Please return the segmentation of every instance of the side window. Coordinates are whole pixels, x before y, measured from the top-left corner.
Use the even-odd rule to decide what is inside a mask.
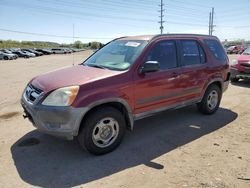
[[[156,44],[148,55],[146,59],[146,61],[158,61],[160,65],[160,69],[163,70],[169,69],[177,67],[177,58],[176,49],[176,45],[175,41],[168,40],[170,41],[162,41]]]
[[[210,52],[213,54],[216,59],[221,60],[226,60],[227,58],[225,51],[220,43],[216,40],[210,39],[206,39],[205,42],[209,48]]]
[[[205,63],[206,59],[204,51],[202,48],[196,41],[192,40],[181,40],[181,55],[182,65],[185,66],[200,64]]]

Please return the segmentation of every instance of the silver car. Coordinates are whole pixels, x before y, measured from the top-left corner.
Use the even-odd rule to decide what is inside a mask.
[[[17,55],[8,53],[3,53],[5,52],[0,51],[0,60],[4,59],[5,60],[10,60],[17,59]]]

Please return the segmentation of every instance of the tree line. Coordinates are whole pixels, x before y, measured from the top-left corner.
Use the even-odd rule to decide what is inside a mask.
[[[0,48],[51,48],[62,47],[75,48],[79,49],[86,48],[93,49],[97,49],[103,46],[103,44],[99,42],[95,41],[87,43],[83,43],[80,41],[75,41],[74,43],[68,44],[61,44],[53,42],[34,41],[25,41],[7,40],[0,40]]]

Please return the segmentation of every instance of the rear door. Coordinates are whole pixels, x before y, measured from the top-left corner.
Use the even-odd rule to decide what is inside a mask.
[[[207,80],[207,76],[208,74],[207,69],[207,65],[205,52],[201,44],[198,40],[192,39],[182,39],[178,41],[178,43],[180,56],[181,66],[180,86],[183,91],[182,98],[183,101],[196,100],[200,97],[203,88]]]

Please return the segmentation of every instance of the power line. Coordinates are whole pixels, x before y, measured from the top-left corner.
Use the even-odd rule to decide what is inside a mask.
[[[128,20],[136,22],[155,22],[155,20],[140,18],[135,18],[123,16],[119,16],[105,15],[101,15],[89,12],[70,11],[68,9],[67,11],[58,9],[56,8],[47,7],[43,6],[36,6],[27,4],[23,4],[19,2],[17,4],[16,2],[14,6],[18,5],[18,7],[22,6],[24,8],[30,8],[40,10],[44,10],[59,13],[66,13],[74,15],[83,15],[87,17],[95,17],[100,19],[101,18],[106,18],[120,20]],[[13,8],[13,5],[12,6]]]
[[[15,33],[30,35],[39,36],[53,37],[62,38],[68,38],[72,39],[72,36],[60,35],[49,34],[41,33],[27,32],[25,31],[13,30],[2,28],[0,28],[0,31]],[[89,37],[73,36],[74,39],[114,39],[110,37],[92,37],[94,38]]]

